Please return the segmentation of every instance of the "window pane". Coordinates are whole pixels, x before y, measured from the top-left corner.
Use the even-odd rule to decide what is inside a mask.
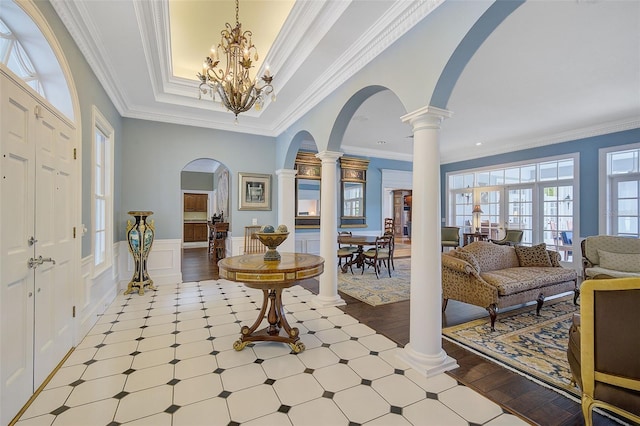
[[[558,176],[557,169],[557,162],[552,162],[548,163],[540,163],[540,181],[557,180]]]
[[[638,199],[619,199],[618,202],[618,214],[621,216],[628,216],[632,215],[634,216],[638,215]]]
[[[508,184],[515,184],[520,182],[520,169],[518,168],[511,168],[513,169],[509,169],[505,170],[505,183]]]
[[[624,181],[618,183],[618,197],[623,198],[638,197],[638,181]]]
[[[536,179],[536,167],[532,165],[531,166],[527,166],[521,167],[521,182],[534,182]]]
[[[618,234],[636,234],[637,236],[638,230],[638,217],[618,217]]]
[[[610,174],[617,174],[634,172],[638,172],[638,154],[639,150],[633,150],[631,151],[624,151],[610,154],[610,160],[611,167]]]
[[[559,162],[558,165],[558,179],[572,179],[574,176],[574,172],[573,159],[569,160],[564,160]]]

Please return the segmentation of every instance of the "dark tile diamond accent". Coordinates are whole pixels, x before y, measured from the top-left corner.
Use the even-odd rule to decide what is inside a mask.
[[[333,392],[328,391],[324,391],[322,397],[326,398],[331,399],[334,397],[335,393]]]
[[[237,314],[237,312],[236,311],[232,311],[232,312],[229,313],[231,314]]]
[[[174,365],[180,362],[181,361],[177,359],[173,359],[173,360],[169,362],[169,363]]]
[[[431,399],[438,400],[438,396],[437,393],[427,392],[426,391],[426,395],[427,399]]]
[[[175,334],[173,335],[178,334],[181,332],[177,330],[175,331],[174,331],[170,334]]]
[[[175,379],[173,379],[166,383],[169,385],[174,386],[178,383],[181,382],[179,381],[181,380],[173,378]]]
[[[115,320],[109,323],[114,324],[115,324],[119,322],[118,320]]]
[[[164,412],[171,414],[175,413],[180,407],[180,406],[173,404],[167,408]]]
[[[211,328],[214,326],[208,325],[204,326],[205,329]]]
[[[330,347],[330,344],[326,343],[323,343],[321,346],[321,347],[328,348]]]
[[[296,323],[301,324],[305,321],[299,320],[297,321],[296,322]]]
[[[93,359],[89,360],[83,363],[83,364],[88,366],[98,361],[94,360],[96,359]]]
[[[369,354],[373,356],[378,356],[379,354],[379,352],[377,351],[370,351],[370,353]]]
[[[394,372],[394,374],[400,375],[404,375],[405,373],[405,371],[400,369],[395,369]]]
[[[210,337],[206,339],[211,341],[216,339],[215,338],[214,336],[213,336],[210,336]]]
[[[284,414],[288,413],[291,408],[291,406],[285,405],[284,404],[279,407],[278,412],[284,413]]]
[[[130,354],[130,355],[135,356],[141,353],[140,351],[135,351],[131,353]]]
[[[226,370],[222,368],[218,368],[214,370],[213,373],[218,374],[223,374],[221,373],[225,371]]]
[[[113,421],[109,423],[105,426],[120,426],[121,424],[121,423],[114,421]]]
[[[182,313],[180,311],[176,310],[176,312],[172,313],[176,315]]]
[[[390,413],[401,415],[402,415],[403,410],[402,407],[394,406],[392,405],[390,408]]]
[[[149,315],[146,316],[142,318],[147,319],[148,319],[152,317]]]
[[[356,422],[350,421],[348,424],[348,426],[361,426],[361,424]]]
[[[79,385],[85,382],[85,380],[81,379],[79,379],[69,384],[70,386],[74,387]]]
[[[325,316],[321,316],[321,319],[326,319],[329,317]]]
[[[241,423],[233,421],[231,421],[226,425],[229,426],[240,426],[241,424]]]
[[[224,390],[226,391],[223,391],[217,396],[225,399],[227,398],[232,394],[231,392]]]
[[[203,319],[207,319],[211,317],[206,315],[202,317]]]
[[[307,331],[307,335],[308,334],[312,335],[315,334],[315,331],[311,330]]]
[[[255,360],[254,363],[258,364],[262,364],[264,361],[263,359],[259,359],[259,358]]]
[[[210,351],[210,355],[217,356],[215,355],[219,354],[219,351],[215,350],[211,352]]]
[[[361,382],[362,385],[371,386],[372,382],[371,380],[366,379],[362,379]]]
[[[180,346],[181,345],[177,343],[175,343],[169,347],[176,348]]]
[[[138,328],[144,329],[149,327],[146,325],[144,325]]]
[[[240,320],[236,320],[235,322],[234,320],[234,323],[239,324],[242,322]]]
[[[144,337],[139,337],[134,340],[138,341],[141,341],[145,339]]]
[[[129,395],[129,392],[123,391],[122,391],[117,394],[113,396],[113,398],[118,399],[122,399],[128,395]]]
[[[334,328],[337,329],[341,329],[342,327],[338,325],[335,325]]]
[[[204,308],[199,309],[205,311],[208,309],[206,308],[202,307]]]
[[[100,349],[99,348],[106,346],[106,344],[102,343],[100,344],[99,344],[93,347]]]
[[[350,340],[353,341],[358,341],[358,337],[352,337],[354,336],[350,337]]]
[[[314,370],[315,369],[307,368],[304,371],[304,373],[311,374],[313,374]]]
[[[131,369],[131,368],[126,370],[121,374],[129,375],[136,371],[135,369]]]
[[[124,314],[124,311],[120,311],[122,312],[118,312],[116,313],[117,315]],[[127,305],[122,305],[123,307]]]
[[[346,365],[346,363],[347,365],[349,361],[345,359],[341,359],[340,358],[339,363],[344,364]]]
[[[268,378],[270,379],[265,380],[264,384],[271,385],[272,385],[277,381],[273,379]]]
[[[180,322],[180,320],[176,320],[172,322],[172,323],[176,324]]]
[[[107,335],[108,335],[113,333],[114,332],[110,330],[108,331],[107,331],[102,334]]]

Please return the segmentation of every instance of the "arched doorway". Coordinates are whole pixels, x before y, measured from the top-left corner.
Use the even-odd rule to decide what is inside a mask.
[[[217,265],[213,261],[208,250],[210,229],[208,224],[214,216],[219,221],[230,222],[229,197],[229,169],[218,161],[210,158],[197,158],[185,165],[181,171],[182,227],[182,268],[183,282],[192,281],[194,277],[215,279],[218,275]]]

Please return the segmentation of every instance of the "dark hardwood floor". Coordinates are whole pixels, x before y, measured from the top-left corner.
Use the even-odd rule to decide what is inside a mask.
[[[551,425],[567,426],[584,424],[580,404],[568,398],[481,357],[455,344],[443,339],[443,348],[448,355],[455,358],[460,367],[446,373],[461,383],[477,391],[506,409],[530,423],[544,426]],[[403,346],[409,342],[409,300],[375,307],[366,304],[345,294],[339,293],[348,304],[340,308],[353,317]],[[183,249],[182,262],[183,282],[218,279],[218,268],[210,260],[206,248]],[[444,327],[488,316],[484,309],[451,300],[442,319]],[[617,423],[604,416],[594,413],[594,425],[599,426],[617,425]],[[299,283],[304,287],[316,294],[318,293],[318,282],[315,278]]]

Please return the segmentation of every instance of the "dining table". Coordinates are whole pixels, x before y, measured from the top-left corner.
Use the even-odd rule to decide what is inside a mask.
[[[364,246],[375,246],[378,236],[374,235],[338,235],[338,244],[353,245],[357,246],[357,250],[354,257],[350,260],[345,262],[341,268],[343,273],[346,273],[348,269],[354,265],[358,268],[364,268]]]

